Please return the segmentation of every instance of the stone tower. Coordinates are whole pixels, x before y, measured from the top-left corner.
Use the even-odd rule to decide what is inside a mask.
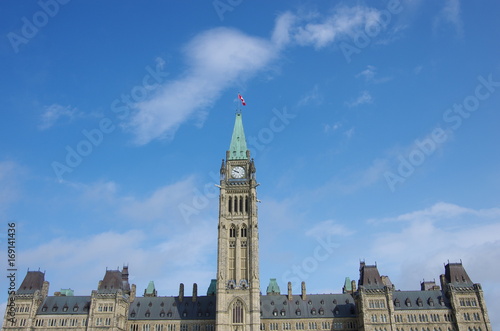
[[[255,167],[246,144],[241,112],[237,112],[230,147],[226,154],[226,159],[222,161],[220,172],[219,220],[218,229],[218,256],[216,302],[216,331],[257,331],[260,327],[260,298],[258,224],[257,207]]]

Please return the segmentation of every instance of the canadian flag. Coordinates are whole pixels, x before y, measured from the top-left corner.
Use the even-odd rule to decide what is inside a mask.
[[[238,93],[238,98],[239,98],[243,106],[246,106],[246,103],[243,97],[239,94]]]

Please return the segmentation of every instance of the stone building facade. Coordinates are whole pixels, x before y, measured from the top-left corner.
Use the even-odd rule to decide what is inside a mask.
[[[292,284],[288,282],[286,294],[282,294],[276,279],[271,279],[264,294],[261,293],[259,270],[259,247],[256,168],[246,145],[241,113],[237,111],[230,147],[220,169],[220,183],[217,272],[205,295],[198,295],[198,289],[195,283],[190,296],[185,295],[184,285],[180,284],[178,296],[159,296],[153,282],[149,283],[142,296],[137,296],[135,285],[129,283],[128,265],[121,270],[107,270],[95,290],[88,296],[74,296],[71,290],[62,290],[49,296],[49,284],[45,279],[45,274],[39,271],[28,271],[19,289],[10,295],[1,330],[64,330],[87,331],[102,330],[125,331],[223,331],[328,330],[363,331],[492,331],[481,286],[471,281],[461,262],[447,264],[438,284],[422,281],[420,291],[398,291],[387,276],[381,276],[376,265],[360,263],[358,283],[347,278],[341,294],[307,294],[305,282],[299,294],[292,294]]]

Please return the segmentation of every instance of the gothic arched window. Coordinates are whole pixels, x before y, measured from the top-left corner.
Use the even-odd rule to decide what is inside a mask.
[[[244,311],[243,306],[241,302],[242,301],[237,301],[233,304],[232,311],[232,323],[235,324],[243,324],[244,320],[244,315],[243,317]]]

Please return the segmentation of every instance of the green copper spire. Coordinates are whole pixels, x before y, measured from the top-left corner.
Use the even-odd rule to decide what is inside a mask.
[[[268,286],[266,291],[267,295],[271,295],[274,294],[279,295],[280,293],[280,289],[278,284],[277,283],[276,278],[271,278]]]
[[[247,148],[245,136],[242,121],[242,117],[241,112],[237,112],[232,137],[229,151],[229,155],[228,160],[233,160],[248,159],[247,154]]]

